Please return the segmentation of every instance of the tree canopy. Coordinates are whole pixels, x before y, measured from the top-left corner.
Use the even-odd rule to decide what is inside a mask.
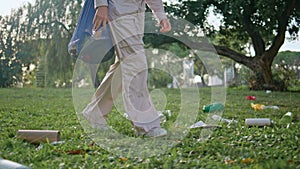
[[[253,86],[254,89],[273,88],[273,89],[284,90],[276,87],[276,82],[273,80],[271,66],[274,59],[277,55],[279,50],[286,38],[286,32],[289,32],[290,38],[295,39],[298,35],[300,23],[300,1],[296,0],[272,0],[268,1],[260,0],[237,0],[233,1],[227,0],[179,0],[167,8],[170,14],[182,17],[196,25],[200,26],[206,33],[206,35],[212,38],[214,43],[214,46],[218,54],[229,58],[248,67],[255,72],[257,77],[256,80],[260,81],[257,86]],[[220,15],[221,24],[217,28],[209,24],[208,20],[209,10],[212,9],[215,15]],[[247,45],[253,46],[254,55],[252,56],[246,53]],[[198,49],[204,44],[192,43],[194,49]]]

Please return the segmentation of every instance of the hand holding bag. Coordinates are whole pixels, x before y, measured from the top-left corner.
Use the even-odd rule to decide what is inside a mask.
[[[97,64],[105,62],[111,59],[114,55],[114,47],[112,43],[110,29],[108,24],[105,28],[101,27],[100,29],[93,33],[93,19],[96,11],[94,8],[94,0],[86,0],[80,14],[75,30],[71,39],[68,45],[68,51],[71,56],[79,59],[87,63],[92,64]]]

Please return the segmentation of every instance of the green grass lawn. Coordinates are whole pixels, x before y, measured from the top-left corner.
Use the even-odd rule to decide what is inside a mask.
[[[91,144],[94,143],[83,130],[77,118],[73,105],[71,89],[0,89],[0,158],[6,159],[20,163],[35,169],[82,168],[171,168],[283,168],[300,168],[300,124],[299,120],[300,114],[300,93],[292,92],[274,92],[267,94],[262,91],[250,91],[246,89],[227,89],[225,109],[222,117],[237,120],[237,124],[229,125],[220,123],[221,127],[216,129],[206,141],[199,141],[200,134],[203,129],[192,129],[183,140],[178,140],[178,144],[163,154],[148,158],[134,157],[118,157],[96,145]],[[53,145],[49,143],[43,143],[35,145],[16,138],[16,132],[21,129],[39,129],[60,130],[63,144]],[[166,94],[168,102],[166,109],[172,110],[172,116],[162,125],[166,128],[172,124],[180,107],[180,91],[172,89],[162,89]],[[133,136],[130,123],[113,109],[108,122],[121,132]],[[263,117],[270,118],[276,123],[266,127],[247,127],[244,119],[253,117]],[[260,103],[266,105],[278,105],[280,110],[268,109],[255,112],[250,105],[251,101],[244,99],[248,95],[254,95],[258,99],[253,103]],[[206,116],[201,109],[203,105],[210,103],[210,88],[200,89],[200,97],[199,120]],[[279,119],[287,112],[292,112],[295,120],[290,124],[280,124]]]

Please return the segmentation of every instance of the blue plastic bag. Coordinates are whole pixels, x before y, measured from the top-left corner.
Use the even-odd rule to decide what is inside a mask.
[[[80,59],[87,63],[96,64],[110,60],[114,55],[114,49],[111,38],[110,30],[108,24],[105,28],[101,28],[95,32],[93,32],[93,19],[96,11],[94,7],[94,0],[86,0],[80,14],[75,30],[71,39],[68,45],[68,51],[71,56],[75,58]]]

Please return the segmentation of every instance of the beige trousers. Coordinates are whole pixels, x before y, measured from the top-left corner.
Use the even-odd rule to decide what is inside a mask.
[[[143,42],[144,20],[144,16],[140,14],[136,14],[116,19],[110,25],[113,39],[116,45],[115,47],[117,55],[115,63],[111,65],[109,70],[96,91],[91,102],[87,106],[84,110],[83,113],[92,126],[94,126],[106,124],[107,115],[111,110],[115,100],[118,96],[122,97],[124,109],[128,115],[129,119],[137,130],[147,132],[152,129],[160,126],[160,121],[158,113],[153,104],[147,87],[147,79],[148,71],[147,62],[144,50]]]

